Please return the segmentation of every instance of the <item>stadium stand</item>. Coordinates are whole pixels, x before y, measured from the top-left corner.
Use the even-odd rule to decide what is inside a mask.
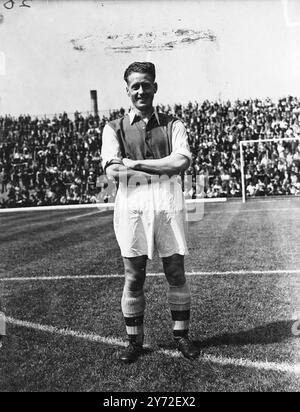
[[[223,103],[206,101],[202,103],[191,103],[186,106],[158,106],[159,111],[175,115],[182,120],[188,131],[193,160],[189,172],[193,177],[193,189],[189,194],[191,198],[200,197],[212,198],[225,197],[241,197],[241,179],[239,141],[244,140],[261,140],[261,143],[250,143],[245,147],[246,179],[247,193],[249,197],[275,195],[300,195],[300,141],[263,143],[264,139],[300,137],[300,101],[292,96],[274,102],[270,99],[263,100],[249,100]],[[51,118],[34,118],[30,116],[22,116],[15,118],[10,116],[0,117],[0,208],[97,203],[97,201],[110,202],[109,195],[104,191],[105,183],[99,178],[103,173],[101,161],[102,132],[106,122],[125,115],[125,110],[121,109],[103,117],[90,115],[86,116],[76,112],[72,121],[66,113]],[[196,175],[203,175],[205,185],[200,193],[196,186]]]

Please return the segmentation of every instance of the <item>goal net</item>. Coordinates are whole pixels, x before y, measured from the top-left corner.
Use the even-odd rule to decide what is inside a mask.
[[[243,202],[245,203],[250,198],[268,196],[300,196],[300,137],[291,137],[289,138],[240,141],[241,170],[242,190]]]

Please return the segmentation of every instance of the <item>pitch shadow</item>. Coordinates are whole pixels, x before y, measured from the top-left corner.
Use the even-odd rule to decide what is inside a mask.
[[[237,346],[254,345],[265,345],[283,342],[284,341],[290,338],[296,338],[292,331],[293,326],[295,323],[295,321],[280,321],[255,328],[251,330],[230,334],[224,334],[200,341],[194,341],[195,345],[202,349],[210,347],[215,347],[227,345]]]

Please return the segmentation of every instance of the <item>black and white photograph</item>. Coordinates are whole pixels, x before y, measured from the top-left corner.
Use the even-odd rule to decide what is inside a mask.
[[[201,407],[203,392],[300,392],[300,0],[0,0],[0,392],[97,392],[97,407],[115,407],[134,410],[144,407]]]

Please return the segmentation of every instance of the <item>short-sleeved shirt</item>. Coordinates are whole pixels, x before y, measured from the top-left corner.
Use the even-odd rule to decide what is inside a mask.
[[[185,156],[191,161],[192,156],[190,151],[186,129],[181,121],[169,116],[159,114],[155,111],[150,119],[140,119],[135,113],[132,109],[126,118],[107,124],[104,129],[103,133],[102,156],[104,169],[111,164],[116,163],[122,163],[122,158],[127,157],[135,160],[158,159],[163,158],[171,154],[179,154]],[[123,134],[129,135],[126,147],[125,148],[118,132],[121,127]],[[171,126],[170,132],[171,136],[165,136],[168,132],[169,126]],[[124,131],[122,124],[126,126],[127,122],[129,127]],[[171,138],[170,145],[167,140]]]

